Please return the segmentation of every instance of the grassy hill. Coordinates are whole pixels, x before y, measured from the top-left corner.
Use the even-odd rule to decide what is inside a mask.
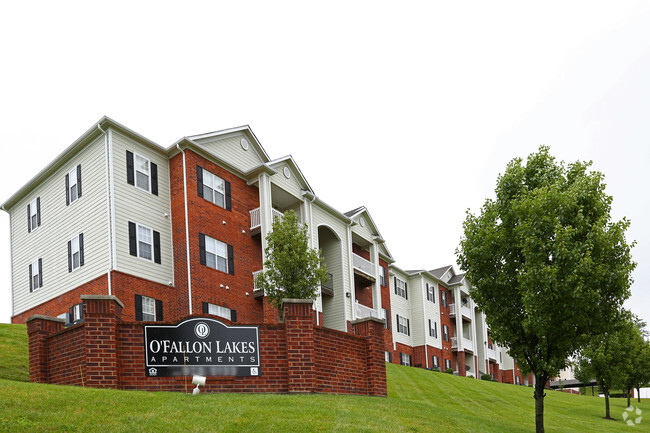
[[[139,432],[162,431],[203,432],[311,432],[330,431],[353,432],[534,432],[534,402],[531,388],[482,381],[387,364],[388,398],[331,395],[203,394],[196,396],[176,393],[103,390],[25,383],[27,375],[27,339],[24,325],[0,325],[0,431],[21,432]],[[546,432],[650,432],[650,402],[644,399],[640,404],[648,419],[633,427],[628,426],[620,419],[626,403],[624,399],[612,399],[612,413],[619,421],[603,420],[605,402],[601,399],[548,391],[546,401]]]

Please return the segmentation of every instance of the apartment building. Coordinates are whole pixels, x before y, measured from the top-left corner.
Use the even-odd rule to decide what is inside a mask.
[[[477,377],[487,372],[501,381],[517,382],[517,368],[504,350],[492,342],[483,315],[469,296],[469,283],[449,265],[428,271],[399,269],[367,208],[363,207],[341,213],[316,195],[292,156],[272,160],[248,126],[185,137],[165,148],[105,116],[1,206],[10,215],[12,291],[12,323],[21,323],[34,314],[65,318],[71,322],[83,320],[80,295],[115,295],[124,305],[123,314],[126,320],[147,321],[174,320],[189,314],[206,313],[236,322],[255,323],[278,322],[277,311],[254,285],[254,276],[263,269],[266,240],[274,219],[291,209],[309,229],[309,245],[320,250],[330,278],[320,289],[314,306],[318,325],[351,333],[353,320],[370,316],[385,319],[384,341],[387,361],[424,368],[452,369],[460,375]]]

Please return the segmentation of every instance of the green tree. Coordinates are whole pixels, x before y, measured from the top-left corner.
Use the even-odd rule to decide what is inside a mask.
[[[320,251],[309,247],[308,240],[308,229],[306,224],[300,225],[294,212],[290,210],[285,213],[283,218],[275,218],[273,225],[273,230],[266,236],[267,244],[265,252],[267,258],[264,264],[265,270],[256,276],[256,286],[263,290],[273,305],[280,309],[284,298],[313,299],[317,296],[319,287],[328,277],[326,269],[321,263]]]
[[[627,405],[630,406],[631,402],[631,395],[633,390],[636,389],[640,403],[640,388],[644,387],[650,383],[650,342],[646,341],[648,334],[645,328],[645,322],[635,317],[634,322],[637,331],[634,335],[630,346],[627,351],[626,355],[630,360],[629,370],[624,385],[627,395]]]
[[[513,159],[497,180],[496,199],[487,199],[477,216],[468,212],[463,225],[464,233],[457,251],[459,263],[471,284],[470,294],[486,315],[486,320],[495,339],[506,346],[524,372],[533,372],[535,377],[534,387],[536,432],[544,433],[544,388],[547,381],[566,366],[566,362],[594,333],[601,333],[613,321],[623,302],[630,294],[631,273],[635,266],[624,234],[630,223],[626,220],[611,222],[610,213],[612,198],[606,194],[602,173],[587,170],[592,163],[576,162],[566,167],[549,154],[549,147],[541,146],[538,152],[530,155],[525,166],[520,158]]]
[[[633,360],[630,356],[630,351],[634,346],[636,337],[640,335],[638,329],[632,320],[628,318],[621,323],[617,323],[608,330],[602,334],[593,336],[582,350],[578,358],[576,373],[576,377],[583,382],[595,378],[598,385],[605,397],[606,413],[604,419],[611,419],[609,398],[610,390],[617,388],[625,388],[634,364]]]

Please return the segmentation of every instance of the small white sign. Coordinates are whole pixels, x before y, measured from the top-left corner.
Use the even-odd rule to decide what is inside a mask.
[[[256,376],[260,373],[258,373],[258,368],[256,367],[251,367],[251,371],[250,372],[251,376]]]

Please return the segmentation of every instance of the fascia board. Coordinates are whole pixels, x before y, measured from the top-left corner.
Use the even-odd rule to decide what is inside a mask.
[[[307,197],[307,200],[312,201],[318,205],[329,213],[338,218],[345,223],[350,224],[354,222],[349,218],[331,206],[324,202],[319,198],[309,191],[303,191],[303,197]]]
[[[265,163],[271,160],[269,156],[252,130],[249,125],[242,125],[242,126],[216,131],[185,137],[195,142],[201,140],[208,138],[219,137],[224,137],[230,134],[238,133],[242,132],[246,133],[251,140],[252,140],[256,150],[261,154]]]

